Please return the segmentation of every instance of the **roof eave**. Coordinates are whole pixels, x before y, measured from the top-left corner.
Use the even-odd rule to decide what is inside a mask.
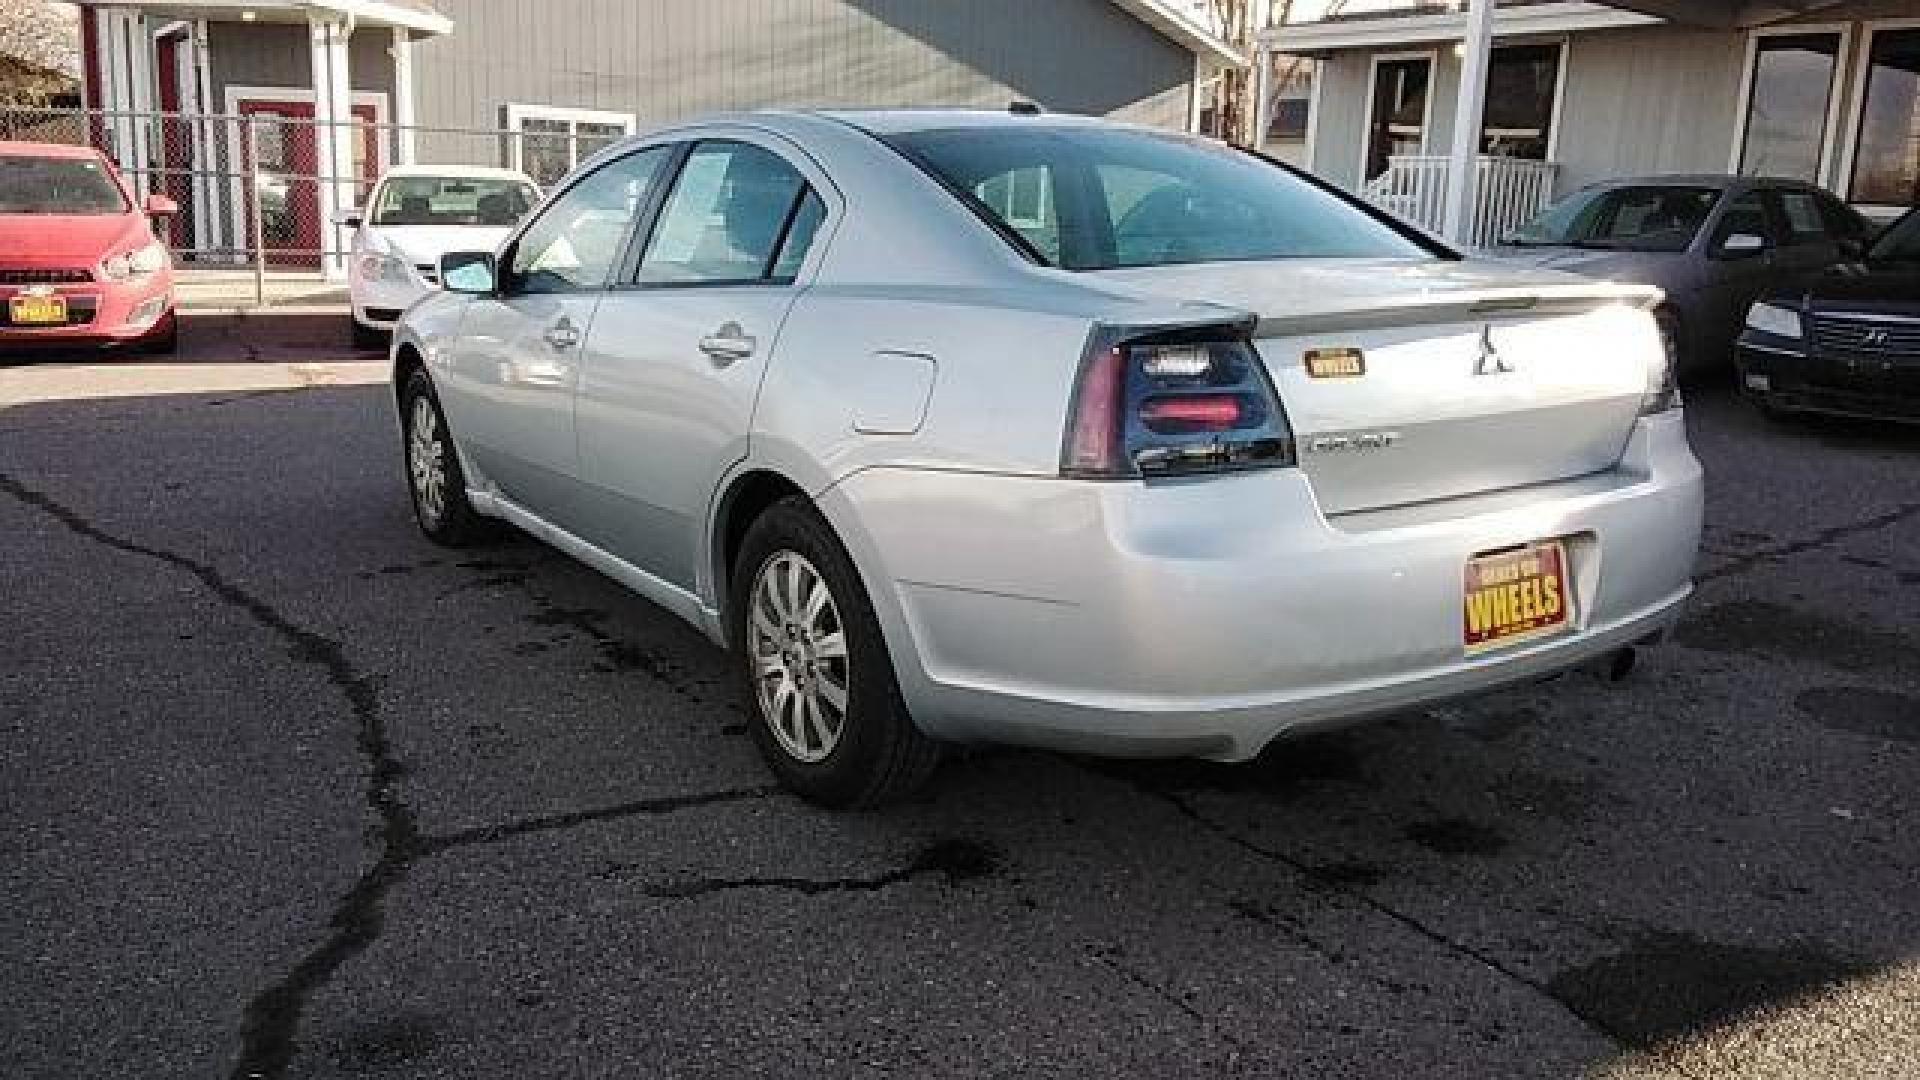
[[[1261,32],[1262,45],[1280,53],[1313,53],[1362,48],[1387,47],[1458,40],[1465,37],[1467,17],[1463,11],[1440,14],[1351,19],[1283,25]],[[1498,8],[1495,13],[1495,33],[1498,38],[1659,25],[1666,20],[1639,12],[1623,10],[1608,4],[1568,0],[1564,2]]]
[[[1248,66],[1248,59],[1223,39],[1195,21],[1166,0],[1112,0],[1121,8],[1204,59],[1219,65],[1240,68]]]

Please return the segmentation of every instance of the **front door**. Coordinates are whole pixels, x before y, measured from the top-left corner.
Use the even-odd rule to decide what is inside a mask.
[[[318,194],[321,174],[314,105],[310,102],[252,97],[238,99],[237,110],[249,119],[238,157],[242,168],[258,176],[261,235],[270,265],[312,267],[320,264],[326,224],[320,220]],[[372,103],[355,103],[352,114],[361,125],[361,138],[354,140],[353,177],[357,193],[367,192],[376,176],[379,158],[378,110]],[[251,237],[252,211],[248,209],[247,223]]]
[[[473,463],[509,500],[569,529],[577,506],[577,454],[573,407],[582,360],[607,284],[670,151],[658,148],[640,151],[605,164],[561,193],[504,249],[498,294],[474,299],[462,321],[457,344],[446,351],[435,380],[450,421]]]
[[[693,592],[708,503],[728,470],[745,458],[759,386],[827,208],[797,167],[769,144],[710,139],[693,145],[663,206],[636,269],[624,286],[609,292],[595,320],[576,410],[589,537],[673,586]]]

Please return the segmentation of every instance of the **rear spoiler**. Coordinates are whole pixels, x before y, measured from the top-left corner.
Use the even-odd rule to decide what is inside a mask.
[[[1261,318],[1254,329],[1256,338],[1290,337],[1329,332],[1451,322],[1491,321],[1508,318],[1576,315],[1610,306],[1626,306],[1651,311],[1664,301],[1665,293],[1656,287],[1612,282],[1579,282],[1564,285],[1452,290],[1395,298],[1389,303],[1357,303],[1350,307],[1330,307]]]

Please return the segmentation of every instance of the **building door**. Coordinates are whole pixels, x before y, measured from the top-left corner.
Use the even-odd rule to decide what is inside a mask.
[[[1375,64],[1368,122],[1365,180],[1373,180],[1388,171],[1391,156],[1425,153],[1433,64],[1430,56],[1383,58]]]
[[[244,170],[258,169],[262,240],[269,264],[299,267],[319,267],[326,226],[319,214],[319,184],[323,178],[316,131],[315,108],[311,101],[248,97],[237,100],[237,113],[247,118],[250,131],[238,157]],[[354,103],[353,116],[361,125],[361,137],[354,141],[352,173],[356,203],[363,198],[377,178],[379,147],[378,108],[372,103]],[[251,237],[252,219],[250,201],[247,221]]]

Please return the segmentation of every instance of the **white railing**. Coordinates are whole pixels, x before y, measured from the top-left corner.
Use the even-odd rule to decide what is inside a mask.
[[[1476,203],[1466,236],[1453,239],[1467,247],[1485,247],[1498,243],[1504,235],[1538,215],[1551,202],[1557,163],[1484,155],[1479,158]],[[1387,171],[1362,187],[1361,195],[1375,205],[1435,235],[1443,234],[1450,159],[1433,155],[1397,155],[1390,158]]]

